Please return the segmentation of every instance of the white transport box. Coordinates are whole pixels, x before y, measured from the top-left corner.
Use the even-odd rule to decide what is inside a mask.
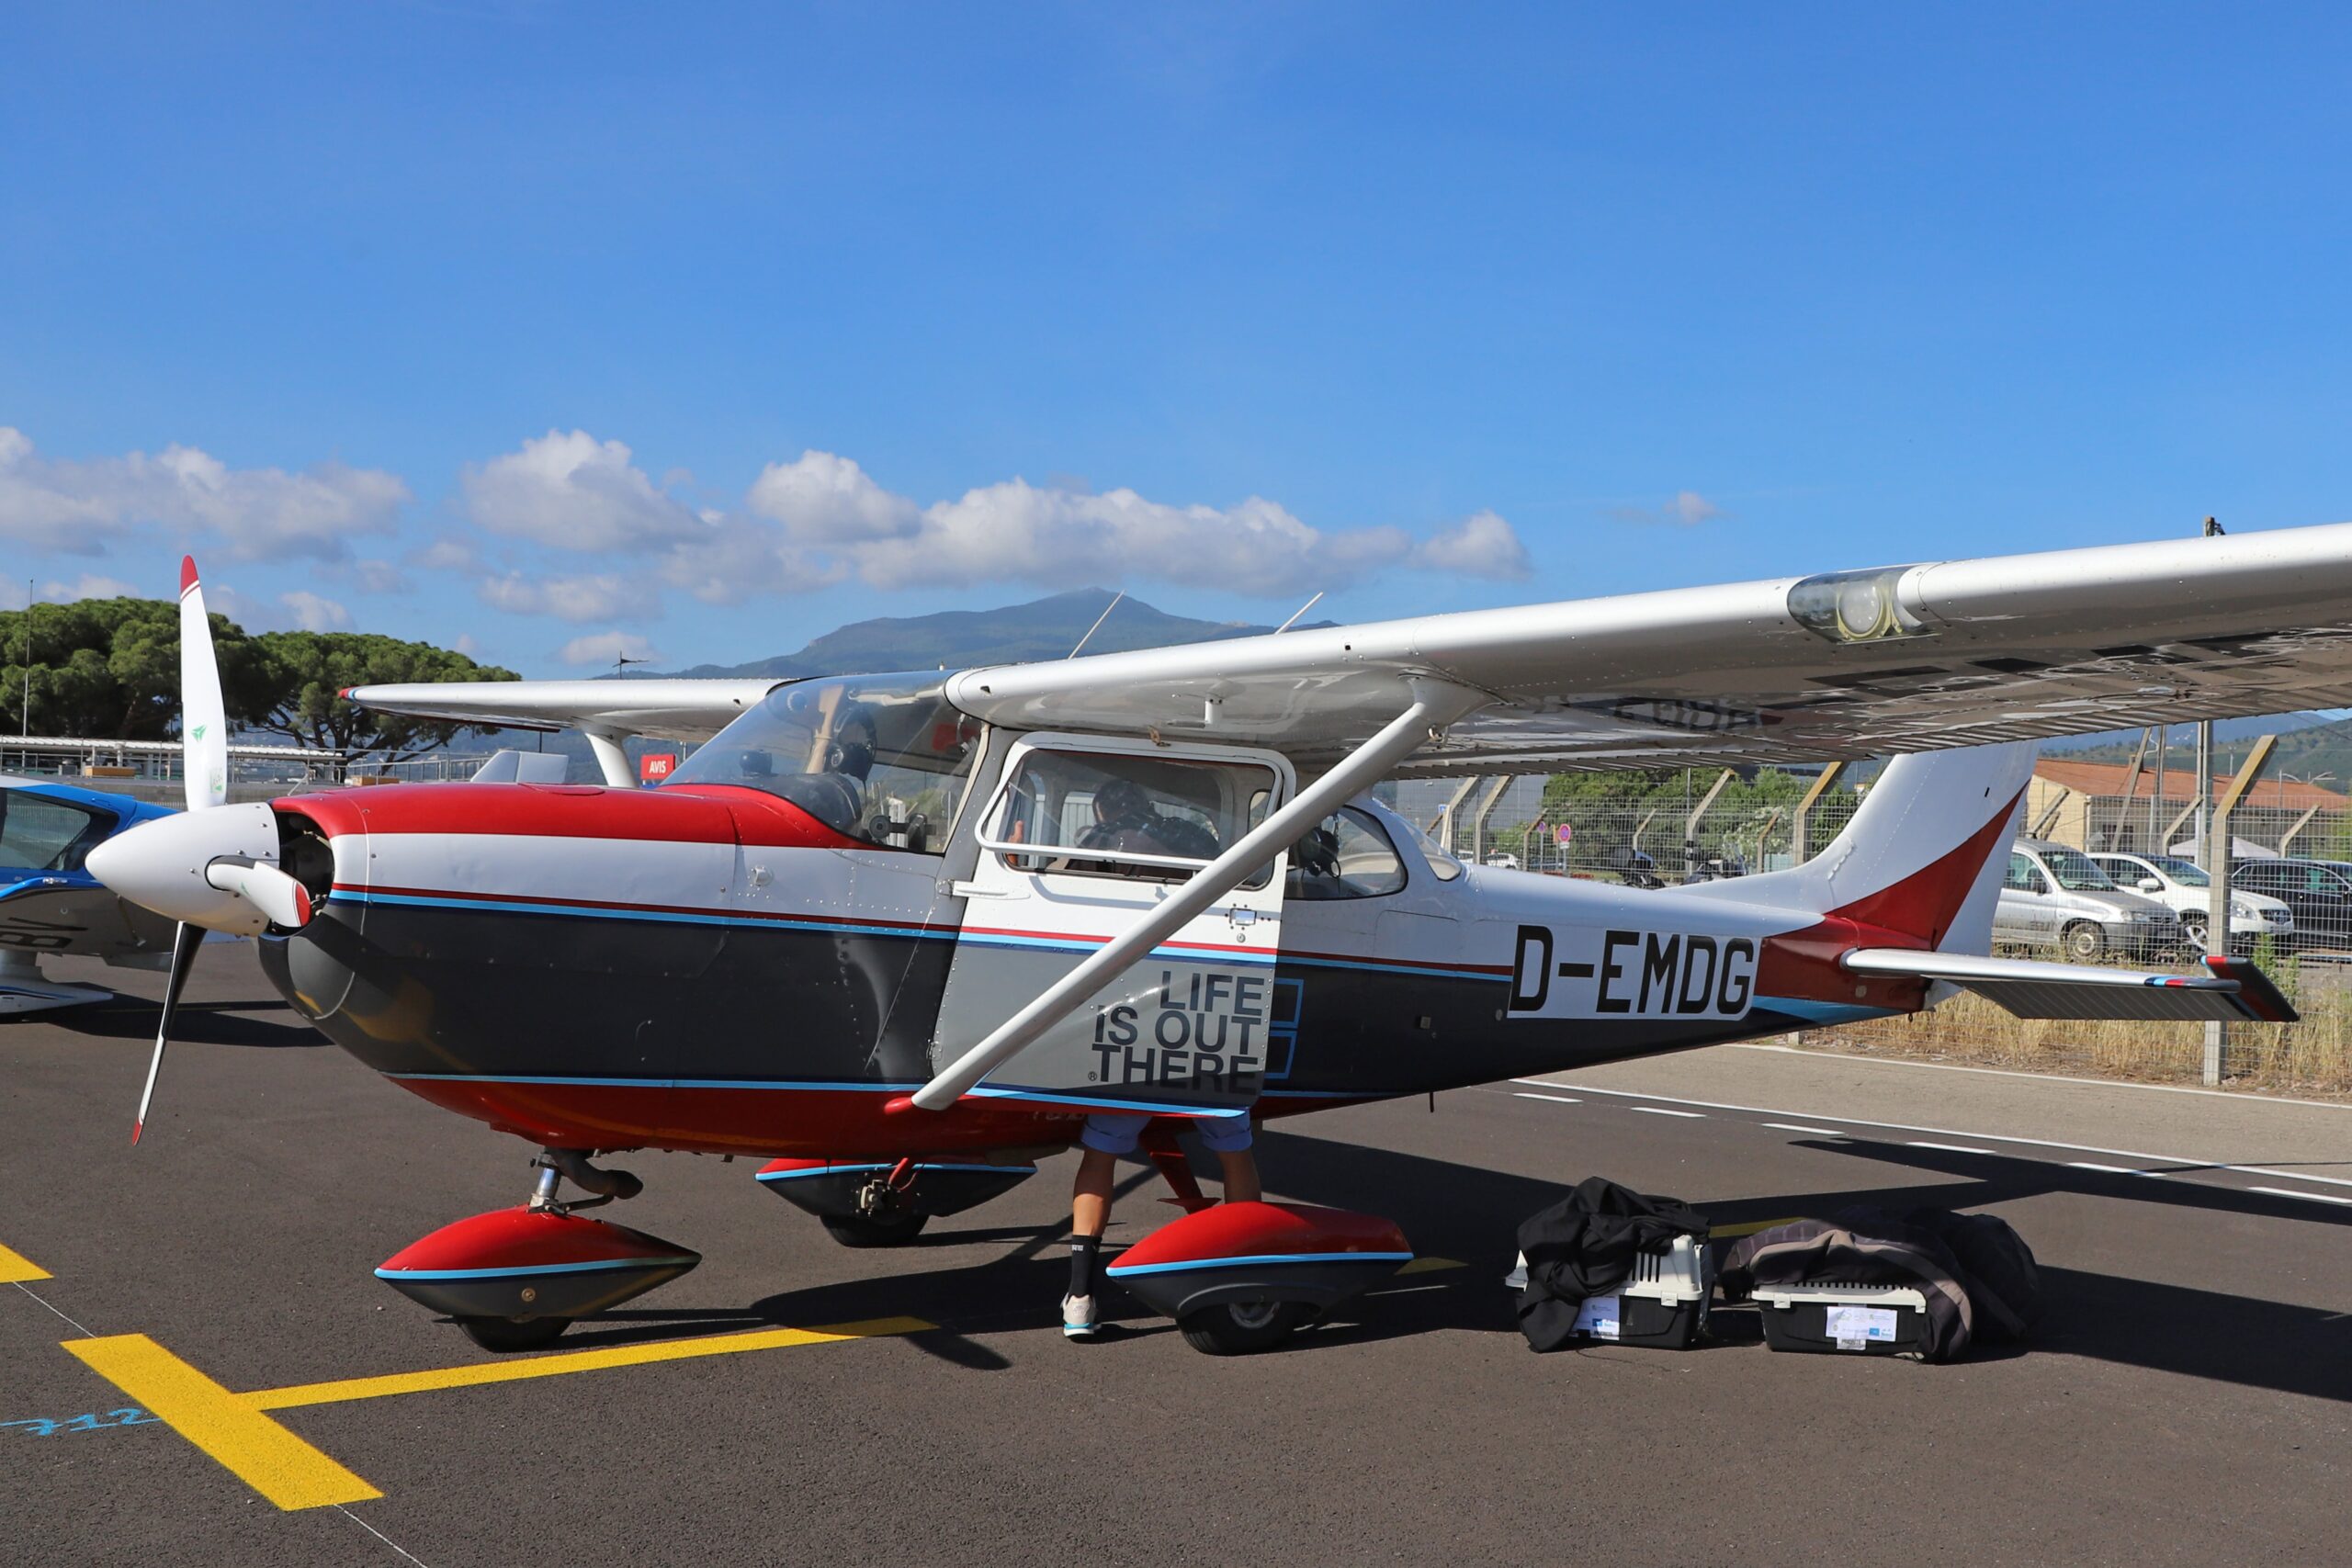
[[[1705,1240],[1681,1236],[1666,1252],[1636,1254],[1633,1274],[1611,1294],[1588,1298],[1579,1310],[1576,1333],[1593,1342],[1688,1348],[1703,1334],[1713,1289],[1713,1267]],[[1523,1290],[1528,1282],[1527,1262],[1522,1253],[1505,1284],[1514,1290]]]
[[[1846,1352],[1884,1355],[1917,1355],[1926,1325],[1926,1298],[1920,1291],[1909,1287],[1855,1284],[1818,1283],[1802,1286],[1759,1285],[1753,1292],[1768,1344],[1773,1350]]]

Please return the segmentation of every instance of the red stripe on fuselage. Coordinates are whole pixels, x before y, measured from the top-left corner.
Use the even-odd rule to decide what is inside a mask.
[[[737,786],[671,786],[643,790],[527,784],[385,785],[346,795],[293,796],[273,803],[277,809],[310,818],[328,836],[359,832],[574,838],[822,849],[875,849],[824,826],[797,806],[763,792]]]
[[[1071,1142],[1083,1123],[1083,1111],[1019,1107],[982,1100],[966,1100],[944,1111],[886,1114],[886,1106],[900,1094],[871,1089],[736,1089],[517,1083],[484,1078],[397,1078],[393,1081],[430,1102],[548,1146],[616,1148],[648,1146],[700,1152],[878,1158]]]
[[[730,920],[867,928],[882,931],[907,931],[956,934],[963,929],[952,923],[933,923],[918,919],[872,919],[842,915],[775,911],[728,907],[657,905],[638,901],[596,900],[575,897],[385,886],[371,886],[337,882],[334,890],[358,897],[410,897],[489,904],[525,904],[547,908],[553,914],[571,908],[651,915],[683,915],[721,918]]]

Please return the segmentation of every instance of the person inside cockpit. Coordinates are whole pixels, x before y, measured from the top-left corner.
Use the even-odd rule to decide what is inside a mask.
[[[1115,778],[1106,781],[1093,795],[1092,808],[1096,820],[1079,839],[1077,848],[1214,860],[1221,849],[1214,832],[1190,818],[1159,810],[1144,788],[1131,780]]]
[[[843,707],[823,746],[822,771],[785,781],[779,792],[837,832],[855,833],[863,813],[865,786],[876,756],[876,728],[872,714],[861,705]]]

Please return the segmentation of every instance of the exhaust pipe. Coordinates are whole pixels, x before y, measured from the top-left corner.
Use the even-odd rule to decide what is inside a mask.
[[[543,1150],[544,1161],[578,1187],[596,1196],[625,1201],[639,1195],[643,1190],[641,1180],[626,1170],[599,1168],[590,1164],[583,1150],[548,1148]]]

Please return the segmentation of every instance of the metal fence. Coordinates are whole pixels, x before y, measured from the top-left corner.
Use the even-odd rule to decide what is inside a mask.
[[[1803,774],[1772,775],[1769,769],[1755,781],[1724,781],[1721,774],[1696,773],[1645,779],[1632,775],[1619,794],[1639,798],[1596,801],[1566,794],[1546,775],[1399,782],[1390,803],[1454,853],[1474,862],[1575,876],[1639,880],[1645,874],[1664,881],[1780,869],[1819,852],[1850,819],[1861,798],[1852,788],[1829,788],[1806,807],[1803,795],[1814,781]]]

